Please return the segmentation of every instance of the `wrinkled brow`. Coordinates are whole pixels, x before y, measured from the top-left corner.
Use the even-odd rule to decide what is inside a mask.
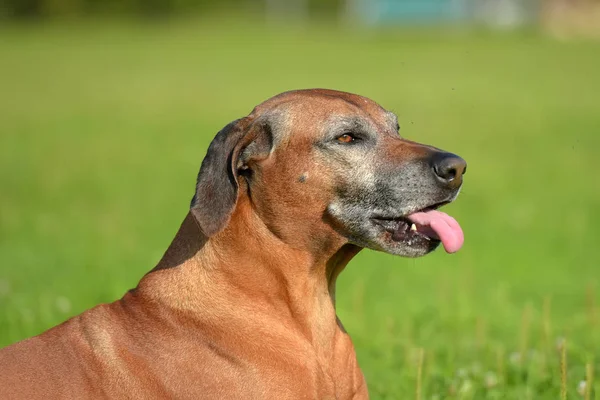
[[[369,121],[364,118],[356,116],[338,115],[331,115],[326,121],[323,125],[325,133],[343,133],[343,131],[360,131],[367,132],[375,130],[373,124]]]

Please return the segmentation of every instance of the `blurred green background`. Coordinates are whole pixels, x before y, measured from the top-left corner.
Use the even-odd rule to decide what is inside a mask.
[[[201,161],[211,139],[227,122],[248,114],[254,105],[280,92],[300,88],[325,87],[366,95],[399,115],[403,136],[461,154],[470,165],[460,200],[445,209],[462,223],[467,240],[463,249],[453,256],[440,251],[415,261],[364,250],[343,273],[338,284],[338,313],[353,338],[373,399],[414,398],[418,390],[422,399],[558,399],[563,385],[572,399],[585,395],[586,368],[594,367],[600,383],[600,246],[600,182],[597,169],[600,144],[600,43],[590,38],[558,36],[539,22],[499,31],[471,21],[420,16],[417,23],[362,20],[359,14],[347,16],[343,2],[306,2],[293,12],[261,3],[231,1],[218,4],[187,1],[122,2],[5,0],[1,3],[0,52],[0,347],[32,336],[96,304],[117,300],[157,263],[185,216]],[[560,356],[564,347],[567,361],[566,380],[561,379]],[[420,354],[423,358],[421,385],[417,384]]]

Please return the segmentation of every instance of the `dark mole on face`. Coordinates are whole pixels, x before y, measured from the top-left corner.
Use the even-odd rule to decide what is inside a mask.
[[[307,177],[306,178],[306,174],[302,174],[298,179],[298,182],[303,183],[305,182]]]

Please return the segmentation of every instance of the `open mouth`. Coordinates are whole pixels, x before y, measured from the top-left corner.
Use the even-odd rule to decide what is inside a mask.
[[[391,240],[395,242],[400,242],[410,246],[420,246],[435,247],[441,242],[448,253],[453,253],[457,251],[461,248],[464,241],[464,235],[460,226],[456,220],[447,214],[436,209],[448,203],[449,202],[441,202],[404,216],[388,218],[382,217],[376,217],[372,218],[373,222],[381,227],[388,233]]]

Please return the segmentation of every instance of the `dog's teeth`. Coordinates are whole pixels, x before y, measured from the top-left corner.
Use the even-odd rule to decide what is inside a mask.
[[[415,224],[413,223],[410,228],[411,231],[417,231],[417,228]]]

